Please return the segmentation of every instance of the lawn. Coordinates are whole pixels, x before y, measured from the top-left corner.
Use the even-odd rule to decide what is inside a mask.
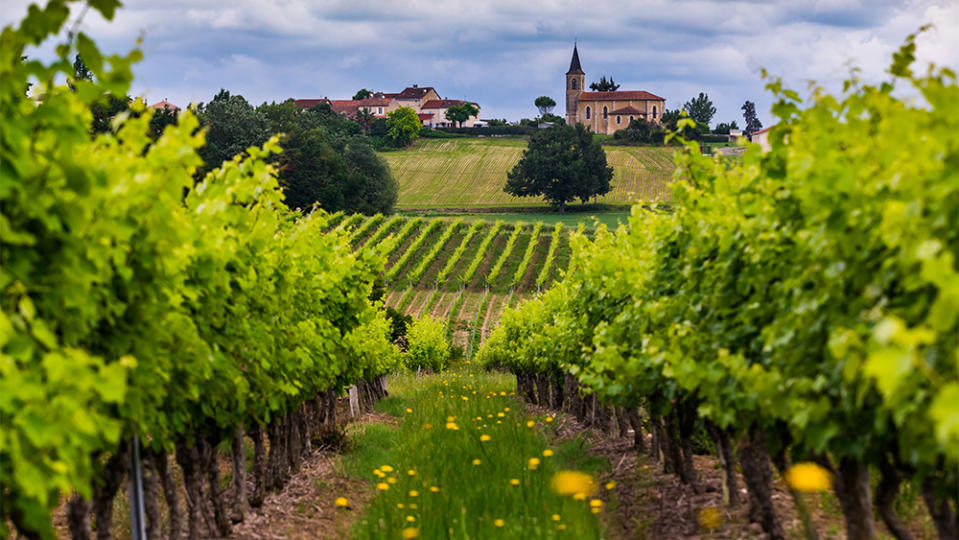
[[[515,198],[503,192],[507,174],[520,159],[527,143],[524,139],[465,138],[461,139],[427,139],[418,141],[408,149],[380,154],[386,159],[400,185],[398,208],[482,208],[547,206],[541,198]],[[668,201],[673,169],[672,148],[606,146],[607,160],[614,170],[611,192],[596,201],[607,204],[628,204],[638,201]]]

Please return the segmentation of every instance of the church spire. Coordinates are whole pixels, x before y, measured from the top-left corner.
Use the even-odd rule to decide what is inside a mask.
[[[570,68],[566,75],[573,74],[582,74],[584,73],[581,67],[576,44],[574,42],[574,48],[571,61]]]

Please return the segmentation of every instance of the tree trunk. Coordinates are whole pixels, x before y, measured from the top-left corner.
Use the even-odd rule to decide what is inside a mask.
[[[79,494],[73,493],[67,503],[66,514],[69,531],[73,540],[91,540],[92,536],[91,531],[91,507],[90,502],[83,498]]]
[[[559,379],[555,377],[551,377],[549,382],[550,396],[550,407],[556,410],[561,410],[564,405],[563,397],[564,397],[563,389]]]
[[[722,487],[724,503],[729,506],[737,506],[739,503],[739,495],[737,482],[735,474],[735,462],[728,432],[720,428],[711,422],[707,420],[706,427],[715,445],[723,471]]]
[[[177,488],[170,466],[168,457],[165,451],[161,450],[151,452],[153,457],[153,461],[162,487],[168,511],[169,528],[168,529],[168,538],[172,540],[179,539],[182,519],[181,509],[179,504]]]
[[[763,529],[769,536],[771,540],[785,540],[785,534],[771,499],[771,475],[769,455],[762,443],[762,435],[749,434],[740,440],[739,454],[743,477],[749,491],[751,499],[751,517],[758,517]]]
[[[213,509],[215,527],[219,536],[228,537],[232,528],[223,496],[223,492],[220,488],[219,475],[219,469],[217,461],[217,446],[208,438],[201,438],[200,443],[201,459],[207,473],[208,489],[208,499]]]
[[[566,201],[561,201],[560,204],[560,212],[561,214],[565,214],[565,211]]]
[[[159,540],[162,535],[162,515],[159,502],[160,480],[160,473],[156,463],[155,452],[144,448],[143,459],[143,500],[146,523],[146,535],[149,540]]]
[[[200,461],[198,449],[195,444],[188,447],[182,442],[177,444],[176,451],[176,459],[182,470],[187,506],[187,529],[189,538],[200,538],[204,536],[204,522],[202,478],[201,472],[197,470]]]
[[[331,388],[327,391],[327,395],[325,401],[327,408],[325,416],[325,423],[336,423],[336,412],[337,394],[336,390]]]
[[[949,499],[947,496],[938,497],[931,480],[927,479],[922,486],[922,496],[935,525],[940,540],[957,540],[959,528],[956,511],[951,507]]]
[[[232,442],[231,453],[232,476],[233,492],[233,511],[232,522],[237,523],[244,521],[248,506],[248,501],[246,479],[246,460],[244,430],[241,424],[237,429]]]
[[[652,427],[652,446],[651,453],[655,459],[662,463],[664,473],[671,473],[672,471],[668,463],[670,459],[666,448],[663,417],[659,416],[651,417]]]
[[[254,479],[254,489],[249,500],[251,506],[257,508],[261,506],[270,482],[267,477],[266,451],[264,439],[264,430],[258,421],[252,424],[250,435],[254,445],[254,455],[252,471]]]
[[[679,441],[683,459],[682,463],[683,471],[682,475],[687,483],[691,486],[696,494],[701,494],[704,488],[699,484],[698,476],[694,463],[691,442],[695,432],[696,422],[696,417],[695,408],[692,404],[684,403],[677,409],[679,436]]]
[[[642,426],[642,419],[637,408],[625,408],[625,415],[628,422],[633,431],[634,448],[639,452],[643,452],[647,451],[645,444]]]
[[[549,376],[544,371],[536,374],[535,379],[537,394],[537,403],[543,407],[549,407]]]
[[[894,508],[894,503],[902,481],[902,476],[887,457],[880,461],[879,468],[881,474],[875,498],[875,504],[883,521],[893,536],[898,540],[914,540],[911,534],[896,514]]]
[[[113,501],[123,481],[128,463],[128,444],[124,442],[107,461],[99,477],[99,482],[95,483],[93,491],[92,509],[96,526],[96,540],[110,540],[112,536]]]
[[[875,525],[873,516],[871,490],[868,466],[852,459],[845,458],[840,461],[836,477],[835,490],[845,517],[848,540],[873,540],[875,536]]]

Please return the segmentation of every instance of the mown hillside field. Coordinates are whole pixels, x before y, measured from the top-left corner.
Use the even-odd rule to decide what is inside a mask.
[[[546,205],[541,198],[517,198],[503,192],[508,172],[517,164],[528,142],[521,139],[464,138],[460,139],[426,139],[418,141],[408,149],[382,154],[400,185],[398,208],[488,207]],[[608,164],[614,168],[611,193],[599,198],[597,202],[611,204],[626,204],[638,201],[651,202],[666,202],[670,196],[674,149],[658,147],[629,147],[605,146]]]
[[[387,255],[385,273],[387,305],[415,317],[430,316],[446,320],[457,344],[465,346],[469,355],[494,326],[504,309],[547,288],[560,277],[570,261],[569,235],[575,230],[561,224],[500,220],[494,221],[448,217],[427,218],[406,216],[385,217],[380,215],[369,217],[358,215],[337,215],[334,227],[347,231],[355,249],[394,240],[398,242]]]

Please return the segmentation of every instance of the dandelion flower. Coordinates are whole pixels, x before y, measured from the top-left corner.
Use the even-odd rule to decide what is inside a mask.
[[[799,463],[794,465],[786,472],[785,477],[786,482],[795,490],[803,492],[819,492],[828,490],[832,484],[832,476],[829,471],[813,463]]]
[[[402,503],[397,503],[396,507],[399,509],[401,509],[405,508],[405,505]]]
[[[402,532],[402,538],[405,540],[409,540],[419,538],[419,529],[415,528],[405,528]]]
[[[382,478],[386,476],[385,473],[384,473],[378,469],[375,469],[373,472],[376,477]]]
[[[407,408],[405,409],[407,413],[411,413],[413,412],[411,408]]]
[[[588,496],[584,493],[576,493],[573,495],[573,499],[579,501],[585,500]]]
[[[446,429],[451,430],[458,430],[458,426],[453,422],[447,422],[446,425]]]
[[[497,527],[502,527],[506,524],[505,523],[503,519],[495,519],[494,521],[494,525]]]
[[[418,509],[418,505],[414,503],[415,504],[409,504],[409,508],[413,510],[414,510]]]
[[[412,469],[411,469],[407,471],[407,474],[410,476],[414,476],[416,475],[416,471]]]
[[[596,490],[596,484],[592,476],[583,472],[567,470],[562,470],[556,472],[553,476],[551,483],[553,490],[560,495],[583,495],[583,500],[588,495],[593,494]]]
[[[603,501],[599,499],[591,499],[589,503],[590,507],[597,508],[598,508],[602,507],[603,503]]]
[[[520,485],[520,480],[516,478],[512,478],[511,480],[510,478],[510,484],[514,486],[516,486]]]
[[[344,497],[339,497],[335,499],[335,505],[338,507],[347,507],[350,505],[349,504],[348,500]]]
[[[419,492],[415,490],[410,490],[412,491],[409,491],[408,495],[413,498],[418,497],[419,493]]]
[[[389,472],[393,472],[394,469],[391,466],[387,465],[383,465],[380,469],[384,472],[389,473]]]
[[[431,486],[430,489],[431,492],[436,493],[440,491],[440,488],[437,486]]]
[[[455,422],[455,417],[453,416],[448,416],[446,421],[449,422]]]
[[[390,484],[395,484],[397,480],[396,479],[395,477],[389,477],[385,480]]]
[[[714,507],[703,507],[698,514],[698,521],[706,530],[713,530],[718,528],[722,522],[722,517],[719,510]]]
[[[477,458],[472,460],[472,464],[475,466],[477,466],[481,464],[482,463],[480,459]]]
[[[510,408],[508,407],[504,407],[504,411],[507,412],[511,411],[510,410]]]
[[[423,428],[427,430],[431,429],[431,424],[427,423],[423,425]]]
[[[536,470],[540,463],[540,462],[539,458],[533,457],[528,460],[528,466],[529,470]]]
[[[499,412],[495,415],[500,418],[506,417],[505,416],[505,414],[503,412]]]
[[[561,516],[558,514],[553,514],[550,518],[554,521],[559,521],[561,520]]]
[[[411,523],[416,521],[414,516],[409,515],[407,516],[406,517],[406,521]]]
[[[591,513],[595,514],[599,514],[601,510],[599,509],[601,508],[593,507],[595,508],[591,508]]]
[[[545,449],[542,453],[543,456],[546,457],[550,457],[554,455],[554,454],[553,450],[549,449]]]
[[[546,416],[548,417],[545,417],[545,421],[548,423],[553,421],[553,417],[549,416]]]
[[[617,482],[615,481],[611,481],[605,484],[605,488],[608,490],[612,490],[613,489],[617,486]]]
[[[480,437],[480,441],[483,442],[487,442],[491,440],[491,437],[487,434],[482,434]]]
[[[389,484],[381,482],[376,485],[376,488],[381,491],[384,491],[389,490]]]
[[[527,420],[526,426],[530,428],[534,427],[536,421],[530,420],[528,422]]]
[[[502,391],[498,394],[501,396],[506,396],[506,392],[504,391]]]

